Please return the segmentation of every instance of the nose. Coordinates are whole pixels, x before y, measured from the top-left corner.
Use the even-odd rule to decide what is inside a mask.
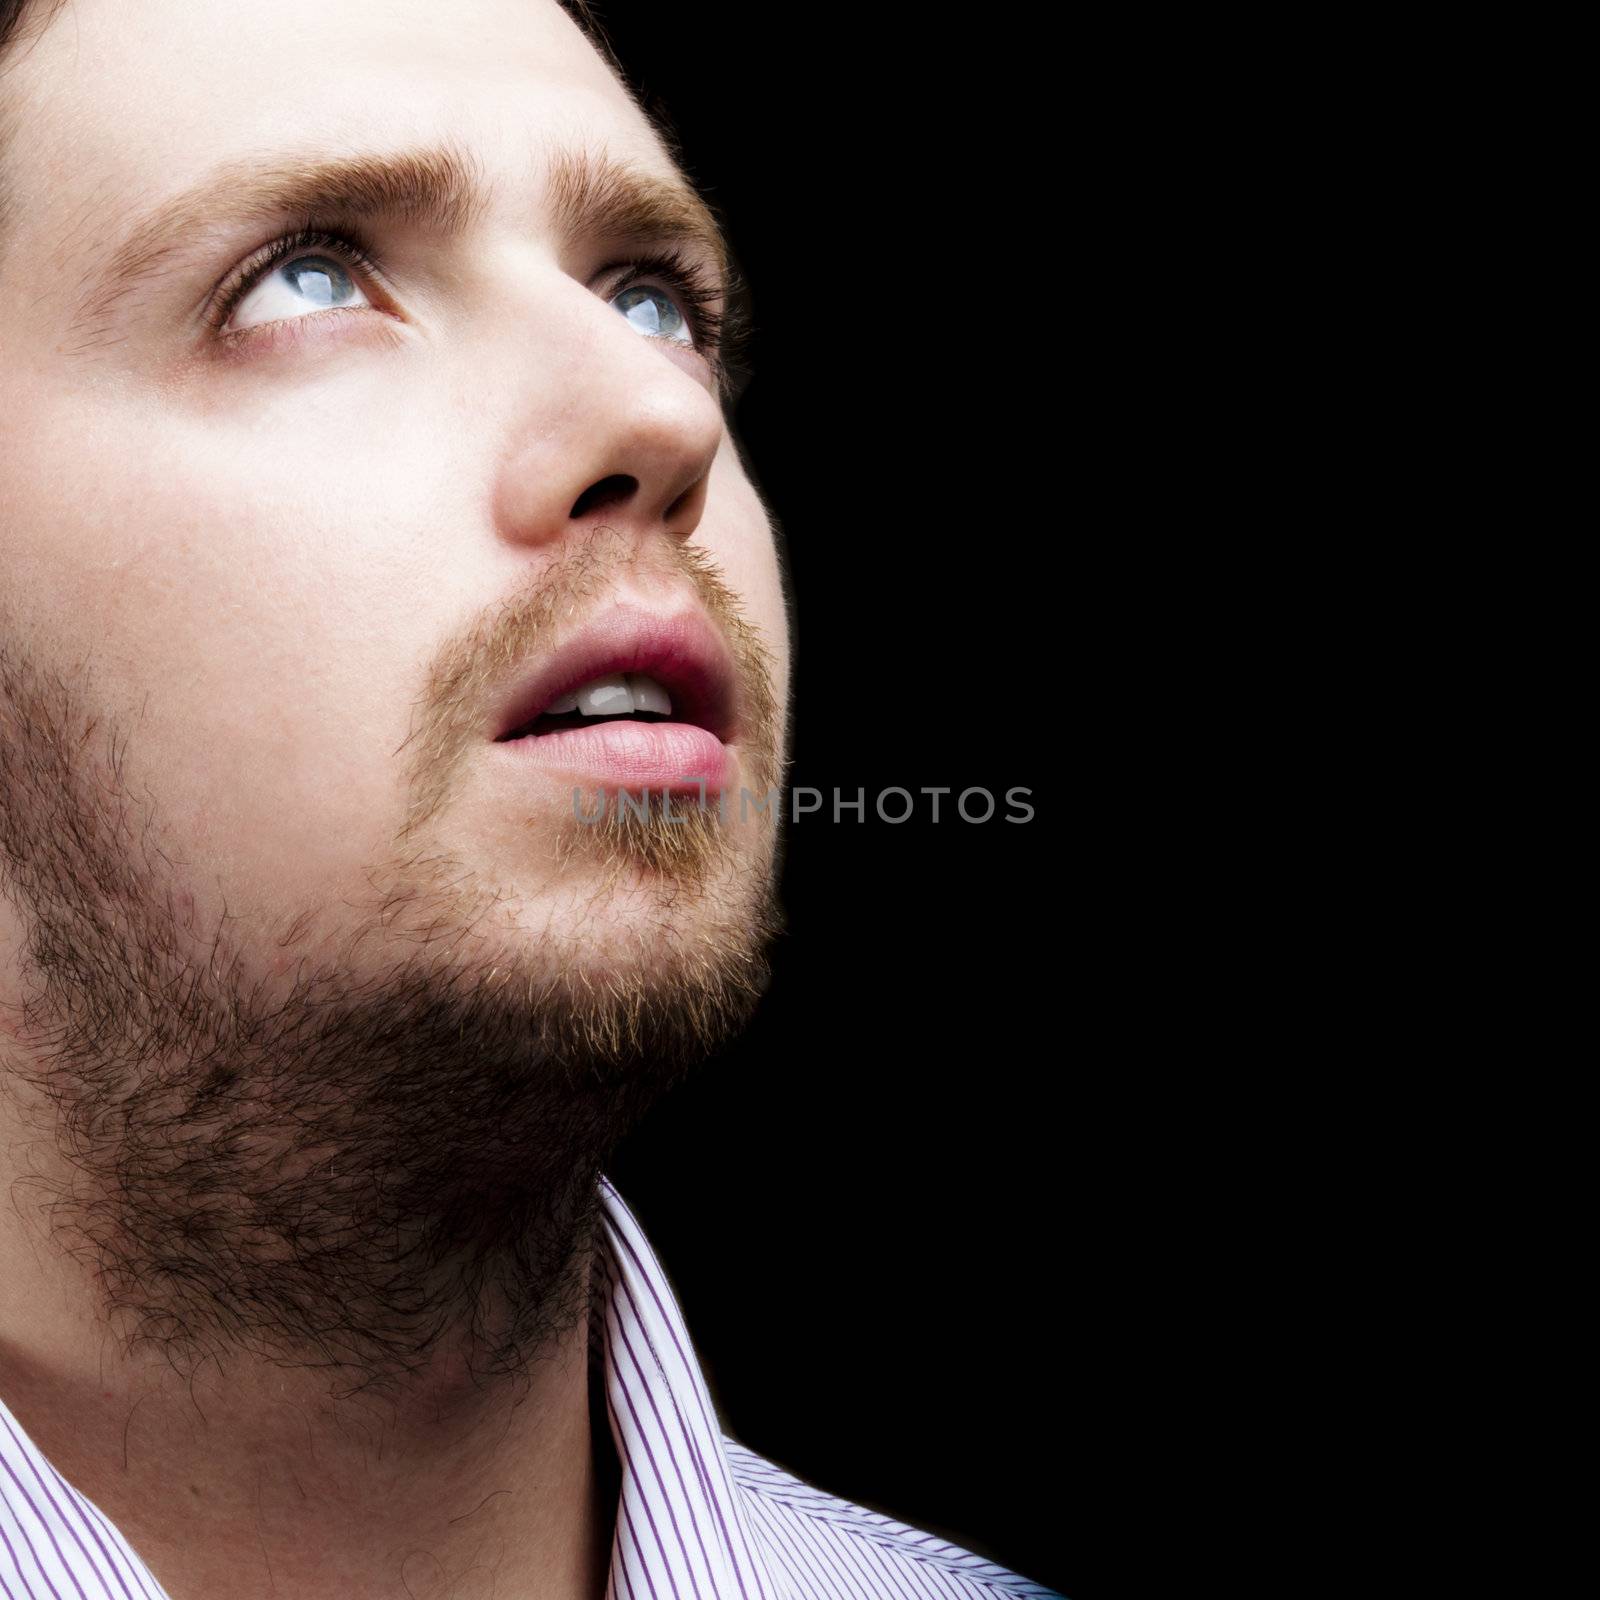
[[[527,363],[527,388],[509,448],[501,459],[495,493],[496,516],[501,537],[519,546],[546,547],[602,524],[642,542],[661,535],[685,541],[695,533],[704,512],[711,467],[722,437],[723,419],[710,370],[699,353],[642,333],[619,312],[574,283],[557,327],[547,320],[541,359]]]

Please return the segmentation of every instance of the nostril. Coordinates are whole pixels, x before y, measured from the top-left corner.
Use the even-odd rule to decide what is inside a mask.
[[[696,499],[702,493],[710,474],[706,473],[674,500],[667,510],[666,519],[669,524],[678,518],[688,514]]]
[[[575,519],[605,507],[622,504],[632,497],[639,487],[637,480],[630,475],[612,475],[598,481],[583,492],[572,508],[570,516]]]

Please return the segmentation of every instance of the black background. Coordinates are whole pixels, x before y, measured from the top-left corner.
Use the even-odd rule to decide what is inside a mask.
[[[1134,1540],[1155,1538],[1148,1467],[1164,1446],[1146,1403],[1167,1328],[1151,1327],[1150,1178],[1142,1128],[1154,1091],[1119,1047],[1104,982],[1068,934],[1102,845],[1076,827],[1069,804],[1085,707],[1117,668],[1080,649],[1087,614],[1103,602],[1070,583],[1064,568],[1088,529],[1074,491],[1066,406],[1085,321],[1066,272],[1072,245],[1066,121],[1048,47],[914,8],[763,8],[698,0],[687,6],[612,5],[599,13],[633,85],[680,138],[685,167],[723,216],[752,293],[752,373],[734,415],[752,474],[782,530],[794,611],[794,784],[867,795],[866,821],[813,814],[788,827],[775,981],[750,1032],[649,1118],[609,1168],[671,1273],[728,1427],[748,1445],[821,1487],[941,1534],[1080,1599],[1123,1590]],[[913,821],[886,824],[872,802],[891,785],[918,794]],[[972,787],[996,795],[995,817],[970,824],[953,813],[954,795]],[[1030,789],[1031,821],[1006,822],[1010,788]],[[949,786],[937,825],[922,787]]]

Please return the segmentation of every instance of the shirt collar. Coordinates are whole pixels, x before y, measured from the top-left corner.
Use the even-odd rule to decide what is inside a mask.
[[[633,1215],[608,1179],[602,1177],[591,1303],[591,1347],[602,1359],[607,1421],[622,1473],[606,1600],[724,1595],[730,1600],[773,1600],[779,1591],[751,1529],[742,1496],[735,1489],[721,1427],[679,1306],[665,1273]]]

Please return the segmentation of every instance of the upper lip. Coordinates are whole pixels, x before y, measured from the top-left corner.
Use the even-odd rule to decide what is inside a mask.
[[[649,674],[668,692],[674,720],[701,725],[726,743],[736,735],[735,675],[727,646],[702,610],[694,606],[665,615],[621,602],[599,615],[532,667],[520,672],[501,705],[495,740],[503,740],[541,715],[548,705],[599,676],[630,672]]]

